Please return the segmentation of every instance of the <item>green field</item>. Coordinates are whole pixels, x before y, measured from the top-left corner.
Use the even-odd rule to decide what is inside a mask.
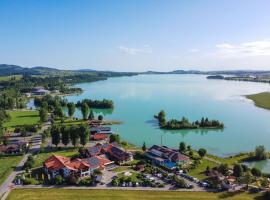
[[[10,76],[0,76],[0,81],[10,81],[11,79],[20,80],[22,77],[22,75],[14,75]]]
[[[112,190],[95,190],[87,189],[89,190],[69,189],[14,189],[10,194],[6,200],[48,200],[46,199],[55,200],[117,200],[154,200],[209,200],[215,200],[219,199],[232,200],[246,200],[261,199],[258,195],[243,193],[233,194],[235,193],[219,193],[197,192],[181,192],[167,191],[163,192],[159,191],[134,191]]]
[[[270,109],[270,92],[265,92],[261,93],[250,95],[245,96],[249,99],[253,100],[256,106],[267,109]]]
[[[0,185],[2,184],[9,174],[13,171],[13,167],[17,166],[17,165],[20,161],[22,158],[22,156],[11,156],[7,157],[0,157]]]
[[[44,161],[48,158],[53,155],[53,154],[67,157],[71,157],[76,155],[77,153],[78,155],[78,150],[76,149],[71,149],[67,150],[60,151],[45,153],[41,153],[34,156],[34,162],[35,160],[34,168],[37,167],[38,167],[42,166]]]
[[[208,160],[204,158],[203,157],[201,164],[198,165],[195,169],[191,169],[188,174],[197,178],[202,179],[206,178],[206,177],[205,173],[204,173],[208,165],[210,168],[217,167],[215,166],[219,165],[214,162]]]
[[[10,130],[14,129],[15,126],[22,125],[31,125],[38,124],[40,120],[38,111],[28,111],[17,110],[13,111],[7,111],[10,116],[10,120],[4,123],[4,127],[6,127]]]

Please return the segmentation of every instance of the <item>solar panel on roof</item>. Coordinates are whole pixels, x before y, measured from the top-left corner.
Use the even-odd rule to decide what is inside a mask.
[[[100,163],[99,159],[95,157],[92,157],[88,159],[88,163],[92,166],[98,166]]]

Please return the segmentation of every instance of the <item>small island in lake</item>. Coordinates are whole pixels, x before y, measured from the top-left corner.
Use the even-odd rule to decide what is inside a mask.
[[[259,107],[263,108],[268,109],[270,110],[270,92],[263,92],[261,93],[249,95],[246,95],[247,98],[254,101],[255,105],[258,107]]]
[[[206,79],[224,79],[224,76],[220,75],[211,75],[206,77],[208,78]]]
[[[207,118],[201,118],[201,120],[199,121],[191,122],[186,118],[184,117],[180,120],[172,119],[168,121],[166,120],[165,113],[162,109],[158,114],[159,115],[154,115],[155,118],[158,119],[160,128],[170,130],[190,129],[198,129],[202,128],[217,129],[222,129],[224,128],[224,124],[221,122],[217,120],[210,120]]]

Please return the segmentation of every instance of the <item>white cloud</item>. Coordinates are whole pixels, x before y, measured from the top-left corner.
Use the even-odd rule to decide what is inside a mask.
[[[119,46],[118,49],[120,49],[121,52],[132,55],[143,54],[148,54],[152,53],[152,49],[151,49],[150,45],[144,45],[143,48],[134,48],[123,46]]]
[[[191,49],[190,49],[187,51],[191,53],[195,53],[199,52],[199,49],[195,48]]]
[[[219,55],[227,57],[236,57],[255,56],[270,56],[270,40],[261,40],[259,41],[247,42],[239,44],[221,43],[216,45],[217,51],[216,53]]]

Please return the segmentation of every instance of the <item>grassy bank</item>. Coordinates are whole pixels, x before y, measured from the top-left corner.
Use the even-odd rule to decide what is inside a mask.
[[[7,199],[10,200],[48,200],[46,199],[55,200],[72,200],[77,199],[84,200],[88,199],[101,200],[135,200],[139,199],[156,200],[177,200],[181,199],[186,200],[215,200],[219,199],[234,200],[246,200],[261,199],[257,193],[257,195],[244,193],[240,193],[236,194],[232,193],[219,193],[197,192],[180,192],[168,191],[164,192],[160,191],[132,191],[110,190],[92,190],[56,189],[14,189],[9,195]]]
[[[10,116],[10,120],[4,123],[4,127],[8,128],[8,130],[13,130],[15,126],[26,125],[31,125],[38,124],[40,120],[38,111],[27,111],[19,110],[16,110],[12,111],[8,111],[8,113]]]
[[[17,166],[17,165],[20,161],[22,158],[22,156],[11,156],[7,157],[0,157],[0,185],[2,184],[9,174],[13,171],[13,167]]]
[[[267,109],[270,109],[270,92],[265,92],[261,93],[250,95],[245,96],[249,99],[253,100],[256,106]]]

